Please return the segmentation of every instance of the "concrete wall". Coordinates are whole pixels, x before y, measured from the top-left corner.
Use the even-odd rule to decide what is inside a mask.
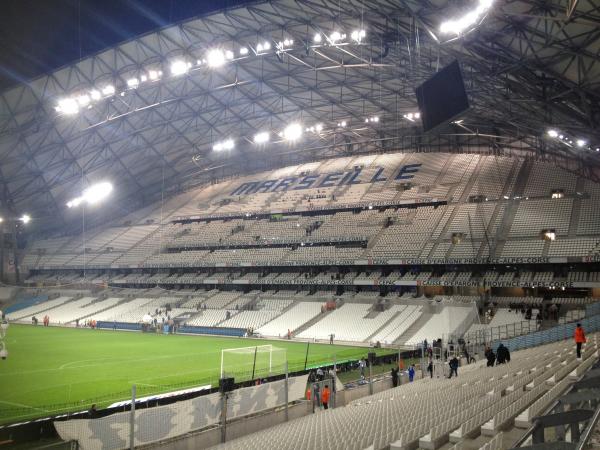
[[[235,420],[227,423],[227,441],[241,437],[285,422],[285,413],[283,407],[263,413]],[[220,443],[221,437],[221,430],[219,426],[195,433],[191,433],[169,441],[152,444],[137,448],[150,449],[159,448],[167,450],[188,450],[205,449]],[[336,407],[341,407],[353,401],[369,395],[369,386],[368,384],[341,391],[336,394]],[[310,401],[303,401],[289,406],[289,419],[293,420],[312,413],[312,405]],[[373,382],[373,394],[392,388],[392,382],[390,377]],[[402,383],[407,383],[408,379],[402,376]]]
[[[227,423],[227,441],[232,440],[279,424],[285,422],[285,412],[283,407],[266,413],[240,419]],[[165,442],[156,443],[147,446],[139,447],[144,449],[159,448],[166,450],[191,450],[204,449],[221,443],[221,431],[220,427],[215,427],[207,430],[191,434],[185,435],[179,438]],[[313,411],[309,401],[302,401],[289,407],[289,419],[292,420],[308,415]]]

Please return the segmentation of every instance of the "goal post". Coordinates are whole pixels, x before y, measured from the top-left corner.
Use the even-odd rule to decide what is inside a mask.
[[[284,373],[285,369],[285,363],[287,360],[286,349],[267,344],[237,348],[222,349],[221,354],[221,361],[220,374],[221,378],[232,377],[240,381],[246,381],[255,378]]]

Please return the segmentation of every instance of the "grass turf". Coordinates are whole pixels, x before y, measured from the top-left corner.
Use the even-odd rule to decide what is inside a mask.
[[[147,333],[18,325],[12,324],[8,330],[6,341],[10,358],[0,362],[0,423],[14,422],[22,419],[86,409],[94,402],[100,407],[130,397],[131,384],[136,384],[138,397],[208,384],[218,385],[222,349],[271,344],[279,348],[285,348],[290,372],[304,369],[307,347],[306,343],[233,338],[175,335],[162,335]],[[308,348],[308,366],[332,363],[334,356],[337,361],[356,359],[366,356],[368,348],[321,344],[311,344]],[[235,381],[249,380],[252,375],[247,356],[245,366],[240,368]]]

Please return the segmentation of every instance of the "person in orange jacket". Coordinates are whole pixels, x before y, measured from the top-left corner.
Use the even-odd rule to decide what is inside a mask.
[[[328,409],[328,405],[330,397],[330,390],[328,385],[326,384],[323,389],[321,394],[321,398],[322,404],[324,409]]]
[[[577,358],[581,360],[581,352],[582,344],[586,342],[585,334],[583,328],[582,328],[580,323],[577,323],[576,328],[574,333],[574,337],[576,345],[577,353]]]

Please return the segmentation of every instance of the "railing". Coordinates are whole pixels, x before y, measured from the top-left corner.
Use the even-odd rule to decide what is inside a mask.
[[[597,302],[592,304],[586,305],[586,311],[585,316],[588,317],[598,315],[600,315],[600,302]]]
[[[464,341],[473,344],[477,344],[482,345],[501,340],[529,334],[538,331],[537,324],[533,321],[522,321],[515,323],[473,331],[466,333],[463,337]]]
[[[502,340],[502,343],[512,351],[533,347],[572,338],[576,327],[576,323],[569,323],[556,326],[546,330],[534,332],[530,334],[516,337],[506,340]],[[600,315],[596,315],[579,321],[586,333],[600,331]],[[495,347],[501,342],[499,341],[493,341]]]

